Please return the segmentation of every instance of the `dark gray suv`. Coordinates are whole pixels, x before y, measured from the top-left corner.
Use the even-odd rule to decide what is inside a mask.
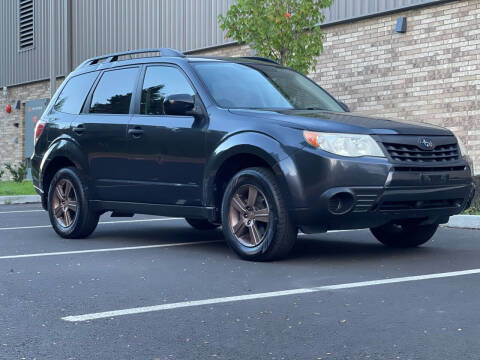
[[[131,216],[136,213],[184,217],[195,229],[210,230],[222,226],[227,243],[244,259],[271,260],[285,256],[293,248],[299,228],[305,233],[324,232],[335,229],[370,228],[377,239],[388,246],[405,247],[419,246],[431,238],[440,224],[469,206],[474,193],[471,162],[452,131],[427,124],[398,122],[352,114],[347,107],[305,76],[263,58],[221,58],[189,57],[170,49],[148,49],[124,53],[111,54],[87,60],[71,73],[58,90],[35,129],[35,152],[32,158],[34,184],[50,217],[53,228],[61,237],[78,238],[89,236],[94,230],[102,213],[112,212],[112,216]]]

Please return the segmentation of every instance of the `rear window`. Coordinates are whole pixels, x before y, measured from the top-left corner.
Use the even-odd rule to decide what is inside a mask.
[[[91,113],[116,114],[128,114],[129,112],[132,95],[136,81],[138,72],[138,68],[127,68],[116,70],[108,71],[103,74],[94,92],[89,111]]]
[[[98,74],[98,72],[92,72],[72,77],[67,83],[60,94],[54,106],[54,110],[65,113],[74,114],[78,114],[80,113],[88,93]]]

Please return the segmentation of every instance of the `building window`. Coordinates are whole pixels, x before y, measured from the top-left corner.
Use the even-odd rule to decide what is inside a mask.
[[[19,9],[18,13],[19,15],[18,19],[19,43],[19,50],[24,50],[32,48],[34,45],[34,0],[18,0],[18,5]]]

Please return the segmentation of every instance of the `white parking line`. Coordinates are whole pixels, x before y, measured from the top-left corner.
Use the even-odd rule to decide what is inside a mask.
[[[179,220],[181,220],[181,218],[158,218],[153,219],[145,219],[129,220],[113,221],[109,221],[99,222],[99,224],[109,224],[130,223],[152,222],[158,221]],[[0,228],[0,231],[13,230],[35,229],[44,228],[49,228],[52,226],[50,225],[39,225],[37,226],[13,227],[8,227]]]
[[[16,255],[0,256],[0,260],[8,259],[29,258],[34,257],[55,256],[77,254],[79,254],[105,252],[125,251],[130,250],[136,250],[167,247],[186,246],[219,242],[222,240],[211,240],[209,241],[199,241],[191,242],[173,243],[152,245],[138,246],[127,247],[111,248],[93,249],[85,250],[69,251],[61,252],[39,253]]]
[[[7,211],[1,211],[0,214],[5,214],[18,213],[22,213],[39,212],[46,212],[45,210],[41,209],[37,209],[33,210],[25,210]]]
[[[235,296],[214,298],[201,300],[179,302],[152,306],[132,308],[127,309],[103,312],[72,316],[62,317],[63,320],[71,322],[82,322],[92,320],[135,314],[199,306],[260,299],[303,294],[310,293],[372,286],[417,281],[453,277],[477,274],[480,274],[480,269],[467,270],[405,277],[402,277],[368,281],[331,285],[308,288],[301,288],[289,290]]]
[[[369,229],[349,229],[347,230],[328,230],[327,234],[334,233],[350,232],[357,231],[364,231]],[[307,234],[300,231],[299,231],[298,235],[317,235],[326,234],[324,233],[319,233]]]

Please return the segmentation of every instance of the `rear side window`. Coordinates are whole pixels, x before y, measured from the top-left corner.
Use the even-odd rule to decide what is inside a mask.
[[[129,112],[132,95],[135,85],[138,72],[138,68],[125,68],[127,69],[122,69],[104,72],[93,94],[89,112],[92,113],[115,114],[128,114]]]
[[[182,94],[195,95],[195,93],[189,82],[184,75],[179,69],[169,66],[153,66],[147,68],[145,75],[141,98],[140,111],[141,114],[152,115],[164,115],[164,101],[167,96]]]
[[[97,72],[92,72],[72,77],[67,83],[60,94],[54,106],[55,111],[72,114],[79,114],[85,101],[87,95],[98,74]]]

